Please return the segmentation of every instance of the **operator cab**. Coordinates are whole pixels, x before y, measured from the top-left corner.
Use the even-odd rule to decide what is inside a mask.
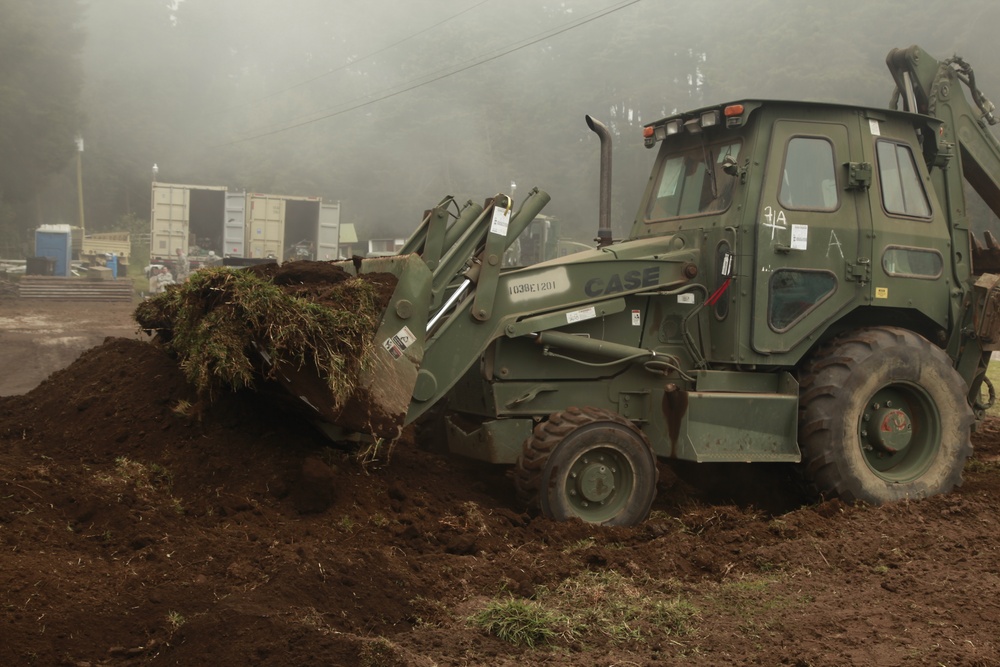
[[[872,308],[895,308],[897,320],[929,337],[948,327],[948,284],[943,269],[951,252],[949,232],[930,176],[940,122],[930,117],[890,110],[796,101],[745,100],[674,115],[644,127],[645,146],[661,146],[630,238],[671,237],[674,246],[700,250],[699,275],[714,276],[705,287],[711,293],[728,280],[741,286],[727,294],[728,304],[716,302],[713,348],[724,358],[747,364],[766,356],[768,361],[794,363],[833,321],[864,321]],[[751,314],[749,349],[742,342],[736,312]]]

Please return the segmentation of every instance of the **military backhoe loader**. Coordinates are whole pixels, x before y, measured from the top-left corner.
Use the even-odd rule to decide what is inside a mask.
[[[536,188],[516,210],[507,195],[462,205],[447,197],[431,210],[397,256],[342,263],[351,273],[390,273],[399,279],[377,334],[378,358],[349,407],[334,409],[318,379],[299,369],[279,368],[283,384],[313,409],[330,437],[347,438],[358,431],[389,439],[436,407],[446,406],[447,448],[456,454],[513,466],[518,495],[548,517],[617,525],[640,523],[648,514],[656,491],[658,458],[703,463],[794,463],[817,495],[853,502],[881,503],[947,492],[958,484],[971,449],[970,434],[994,399],[986,372],[991,352],[1000,346],[1000,251],[992,233],[976,239],[963,185],[967,181],[995,213],[1000,211],[1000,145],[987,126],[997,122],[968,65],[958,57],[939,62],[915,46],[890,52],[887,62],[896,85],[890,108],[744,99],[677,114],[644,126],[645,145],[659,150],[628,239],[610,238],[610,135],[598,120],[586,119],[602,143],[600,223],[596,248],[522,268],[504,268],[503,253],[550,199]]]

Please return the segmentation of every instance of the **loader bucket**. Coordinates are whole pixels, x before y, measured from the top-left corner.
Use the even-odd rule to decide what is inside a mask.
[[[382,316],[356,387],[346,400],[338,400],[322,378],[308,367],[299,367],[287,362],[278,362],[273,375],[286,391],[307,405],[321,420],[349,432],[368,434],[383,438],[397,438],[404,424],[424,351],[426,326],[429,307],[431,273],[419,256],[411,255],[374,258],[338,263],[344,269],[360,276],[380,274],[380,284],[386,284],[386,273],[395,278],[395,287]]]

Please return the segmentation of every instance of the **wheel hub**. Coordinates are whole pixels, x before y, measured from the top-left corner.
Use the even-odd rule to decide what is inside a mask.
[[[903,410],[893,407],[890,401],[883,405],[875,403],[870,406],[870,411],[864,416],[868,426],[863,433],[869,445],[876,451],[889,454],[896,454],[907,448],[911,442],[913,434],[913,424],[908,414]]]
[[[570,477],[574,493],[587,502],[599,503],[604,501],[615,491],[615,469],[608,464],[602,455],[595,459],[587,457],[580,459],[574,467]]]

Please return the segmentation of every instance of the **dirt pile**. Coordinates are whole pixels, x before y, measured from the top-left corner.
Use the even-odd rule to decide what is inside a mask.
[[[404,437],[385,464],[363,467],[257,393],[225,393],[203,408],[174,359],[155,344],[111,338],[24,396],[0,398],[0,660],[3,664],[76,665],[577,665],[581,664],[1000,665],[995,628],[1000,620],[1000,534],[1000,423],[987,421],[975,440],[977,449],[960,490],[948,496],[875,508],[830,503],[802,508],[709,503],[664,470],[651,520],[635,528],[601,529],[577,523],[556,524],[521,513],[504,470],[434,455]],[[491,619],[538,631],[535,647],[510,643],[483,629]]]

